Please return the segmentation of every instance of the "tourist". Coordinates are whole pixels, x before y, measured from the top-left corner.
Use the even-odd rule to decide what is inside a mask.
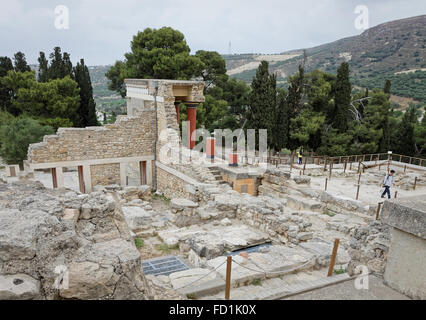
[[[302,164],[302,155],[299,150],[298,152],[297,150],[298,164]]]
[[[394,182],[394,178],[393,176],[395,172],[394,170],[391,170],[389,174],[387,174],[383,182],[383,186],[385,189],[382,194],[381,197],[382,198],[384,198],[385,194],[387,193],[389,199],[391,198],[390,189]]]

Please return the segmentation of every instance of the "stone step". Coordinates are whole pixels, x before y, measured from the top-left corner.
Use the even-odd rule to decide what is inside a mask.
[[[337,283],[349,280],[351,278],[347,273],[326,277],[326,269],[315,271],[308,273],[300,273],[288,275],[281,278],[268,279],[262,282],[261,285],[249,285],[231,289],[230,300],[271,300],[280,299],[301,293],[313,290]],[[202,297],[203,300],[224,300],[224,290],[218,293],[213,295]]]
[[[318,212],[321,212],[325,206],[322,202],[312,199],[302,197],[294,195],[289,195],[287,199],[288,199],[287,204],[288,207],[298,210],[306,210]]]

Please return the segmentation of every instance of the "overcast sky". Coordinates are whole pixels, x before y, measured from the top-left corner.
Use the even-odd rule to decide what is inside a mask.
[[[420,0],[280,0],[213,0],[209,1],[191,0],[65,0],[58,1],[42,0],[2,0],[0,15],[0,56],[12,56],[15,51],[23,51],[26,55],[29,63],[36,63],[40,51],[51,52],[54,46],[59,46],[65,51],[69,52],[74,63],[83,57],[88,65],[100,65],[111,64],[118,59],[122,59],[125,52],[129,51],[129,46],[133,35],[147,27],[158,28],[169,26],[179,30],[184,34],[192,52],[201,49],[228,53],[231,41],[231,53],[277,53],[293,49],[306,48],[359,34],[363,31],[355,29],[355,8],[359,5],[366,5],[369,11],[369,27],[392,20],[426,14],[426,0]],[[59,5],[65,5],[69,10],[69,30],[55,29],[55,8]]]

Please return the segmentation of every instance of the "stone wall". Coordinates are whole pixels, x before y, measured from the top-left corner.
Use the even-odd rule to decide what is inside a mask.
[[[387,200],[384,204],[381,217],[382,221],[390,227],[391,231],[391,241],[385,269],[384,278],[386,283],[393,288],[415,299],[426,299],[426,270],[425,266],[426,262],[426,201],[424,195]]]
[[[153,150],[155,135],[154,128],[151,124],[155,121],[153,109],[141,112],[139,116],[127,117],[121,117],[113,124],[109,124],[102,127],[74,128],[59,128],[56,135],[45,136],[42,143],[31,144],[28,150],[28,161],[32,163],[52,163],[66,161],[72,161],[98,159],[117,158],[148,155],[153,155]]]
[[[120,184],[120,164],[116,163],[117,164],[111,164],[91,165],[91,180],[93,186],[100,185],[105,185]]]
[[[113,124],[109,124],[102,127],[74,128],[62,128],[58,129],[57,134],[44,137],[43,142],[30,145],[28,152],[28,162],[32,164],[48,163],[52,163],[52,167],[58,166],[61,162],[72,161],[78,162],[73,165],[84,165],[86,160],[97,160],[144,156],[152,156],[154,152],[155,128],[152,124],[155,122],[155,114],[153,109],[138,111],[137,116],[122,116]],[[120,163],[109,163],[107,164],[92,164],[90,167],[91,187],[97,185],[120,184]]]
[[[170,199],[175,198],[185,198],[193,201],[197,201],[199,200],[197,195],[196,182],[191,183],[186,179],[182,179],[183,174],[176,171],[176,175],[171,172],[175,169],[168,168],[166,171],[164,165],[157,165],[157,190],[163,193],[166,197]],[[190,179],[189,177],[186,178]]]

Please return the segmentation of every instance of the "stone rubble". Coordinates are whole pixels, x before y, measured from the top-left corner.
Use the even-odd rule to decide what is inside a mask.
[[[17,299],[142,299],[146,298],[140,256],[133,242],[123,214],[111,195],[100,192],[94,192],[90,194],[79,194],[73,191],[51,190],[44,188],[39,182],[25,181],[0,185],[0,296]],[[65,272],[63,277],[69,280],[67,285],[57,285],[61,272]],[[11,280],[15,286],[11,287]]]

